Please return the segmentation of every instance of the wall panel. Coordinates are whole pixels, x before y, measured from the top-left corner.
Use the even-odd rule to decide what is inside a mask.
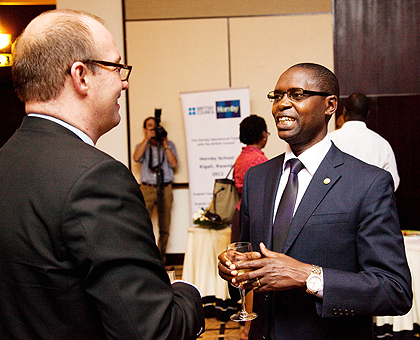
[[[184,18],[205,18],[247,16],[260,16],[303,13],[308,13],[331,12],[331,0],[284,0],[280,1],[276,0],[264,0],[254,1],[232,0],[228,1],[222,0],[180,0],[176,1],[170,0],[125,0],[126,16],[126,20],[140,20]]]
[[[175,183],[188,183],[188,173],[186,149],[183,119],[179,94],[183,92],[229,88],[228,69],[228,42],[226,19],[211,19],[203,20],[188,20],[127,22],[127,55],[129,63],[133,65],[133,71],[130,80],[129,100],[130,107],[131,147],[133,154],[136,144],[143,140],[143,122],[146,117],[154,115],[154,108],[162,108],[161,124],[168,132],[168,136],[176,145],[180,160],[175,176]],[[140,165],[134,162],[132,169],[135,176],[139,178]]]
[[[229,20],[231,56],[231,78],[232,87],[250,87],[251,113],[264,117],[268,126],[268,130],[272,133],[264,150],[267,157],[272,158],[285,150],[286,143],[278,138],[271,112],[272,104],[268,101],[266,96],[269,91],[273,90],[281,73],[294,64],[301,62],[312,62],[319,63],[333,70],[333,47],[332,18],[331,14],[321,14],[317,15],[301,15],[262,17],[234,18]]]
[[[420,1],[416,0],[397,1],[393,0],[334,0],[335,37],[335,65],[343,95],[350,95],[354,90],[372,94],[396,94],[419,93],[420,57],[420,41],[419,37],[420,29]]]
[[[397,205],[402,229],[420,229],[419,221],[420,187],[419,176],[420,158],[416,156],[420,147],[420,137],[418,130],[420,123],[419,109],[420,97],[419,77],[420,73],[420,20],[420,1],[416,0],[395,1],[391,0],[334,0],[334,64],[343,94],[347,96],[353,92],[362,92],[372,98],[373,106],[367,121],[368,127],[380,134],[389,141],[395,153],[400,180],[400,185],[396,192]]]

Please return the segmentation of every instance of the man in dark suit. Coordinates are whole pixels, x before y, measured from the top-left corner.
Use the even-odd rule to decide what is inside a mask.
[[[337,108],[339,93],[338,82],[334,74],[321,65],[305,63],[292,66],[281,75],[274,90],[267,95],[273,102],[272,112],[280,138],[288,143],[286,153],[250,169],[245,176],[241,208],[242,228],[241,241],[250,241],[257,252],[247,254],[249,261],[232,264],[225,252],[219,255],[219,274],[225,279],[254,291],[253,310],[259,315],[252,323],[249,339],[294,339],[352,340],[373,338],[373,316],[406,314],[409,310],[412,302],[411,280],[395,205],[392,178],[388,172],[360,161],[342,152],[331,143],[327,133],[327,123]],[[278,245],[278,237],[274,237],[276,211],[290,172],[288,159],[298,158],[304,166],[298,173],[298,190],[293,219],[283,245]],[[250,267],[253,271],[238,276],[237,270]]]
[[[128,88],[128,77],[132,66],[118,64],[121,58],[111,35],[98,18],[86,13],[66,10],[58,10],[41,14],[30,23],[15,45],[13,71],[17,93],[24,102],[28,114],[21,126],[0,151],[0,316],[0,339],[78,339],[144,339],[196,339],[205,326],[200,294],[194,286],[183,282],[170,283],[155,242],[151,223],[140,189],[131,173],[124,165],[94,147],[99,137],[117,125],[120,121],[118,100],[122,91]]]

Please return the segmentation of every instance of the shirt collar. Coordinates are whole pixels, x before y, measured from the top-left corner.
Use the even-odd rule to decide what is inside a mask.
[[[286,163],[289,159],[294,158],[298,158],[303,164],[308,172],[313,176],[322,161],[332,145],[331,140],[328,134],[327,134],[322,141],[317,143],[305,151],[297,157],[293,153],[288,143],[286,147],[285,157],[283,165],[283,171],[284,173]]]
[[[92,146],[94,146],[94,144],[90,137],[85,133],[77,128],[61,120],[54,117],[42,114],[34,113],[29,113],[28,116],[38,117],[52,121],[66,128],[74,133],[83,141],[88,144]]]
[[[365,122],[361,121],[347,121],[342,125],[342,129],[345,125],[347,129],[348,128],[353,127],[362,128],[367,128],[367,126]]]

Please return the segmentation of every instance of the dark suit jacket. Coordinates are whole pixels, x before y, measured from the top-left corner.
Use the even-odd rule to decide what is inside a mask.
[[[138,185],[131,173],[125,166],[108,155],[85,143],[69,130],[53,122],[41,118],[26,117],[21,127],[0,151],[0,269],[0,339],[41,339],[52,340],[73,339],[77,340],[92,339],[195,339],[204,322],[201,298],[196,288],[184,283],[175,283],[172,287],[156,246],[151,223]]]
[[[302,262],[323,266],[324,284],[323,299],[307,294],[304,288],[266,294],[254,294],[254,310],[260,315],[252,323],[250,340],[261,339],[268,334],[268,321],[271,317],[275,322],[276,339],[332,339],[372,339],[372,316],[404,314],[410,310],[412,298],[411,277],[407,262],[393,194],[392,176],[386,171],[362,162],[342,152],[333,145],[314,175],[298,207],[282,252]],[[259,243],[263,242],[271,250],[272,238],[272,225],[275,196],[281,174],[284,154],[250,169],[245,177],[241,208],[242,218],[242,241],[251,241],[255,250],[259,250]]]

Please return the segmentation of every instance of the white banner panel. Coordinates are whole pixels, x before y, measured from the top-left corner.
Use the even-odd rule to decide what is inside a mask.
[[[234,163],[242,148],[239,138],[239,123],[250,114],[249,88],[233,88],[223,90],[187,93],[180,93],[181,97],[185,127],[188,158],[189,182],[191,214],[202,208],[206,208],[211,203],[214,183],[214,179],[225,177]]]

